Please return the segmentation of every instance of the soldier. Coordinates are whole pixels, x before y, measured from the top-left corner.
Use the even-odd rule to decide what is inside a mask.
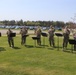
[[[50,46],[51,46],[55,47],[54,38],[54,36],[55,28],[51,26],[50,27],[49,31],[48,29],[49,37],[49,42]]]
[[[68,44],[70,32],[69,28],[66,26],[63,31],[63,38],[64,36],[63,41],[63,51],[65,47],[66,50]]]
[[[41,30],[40,26],[38,26],[35,32],[38,39],[39,38],[38,40],[37,38],[37,44],[40,45],[41,45]]]
[[[74,32],[73,35],[74,40],[76,40],[76,32]],[[74,50],[76,50],[76,44],[74,44]]]
[[[25,27],[23,27],[20,32],[21,36],[21,45],[25,44],[26,46],[26,40],[27,28]]]
[[[9,47],[13,47],[12,48],[14,47],[14,42],[13,37],[10,36],[11,32],[12,33],[11,29],[8,29],[7,33],[5,34],[7,34]]]

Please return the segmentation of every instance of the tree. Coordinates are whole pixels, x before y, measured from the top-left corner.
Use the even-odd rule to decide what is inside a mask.
[[[16,24],[20,26],[23,25],[24,25],[24,23],[22,19],[20,21],[16,21]]]
[[[4,25],[8,25],[9,20],[4,20],[3,23]]]
[[[15,25],[15,20],[12,20],[7,23],[10,25]]]

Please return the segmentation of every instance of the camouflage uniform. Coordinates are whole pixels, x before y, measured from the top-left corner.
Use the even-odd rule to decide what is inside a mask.
[[[54,38],[54,36],[55,28],[51,26],[49,30],[48,29],[49,37],[49,42],[50,46],[51,46],[55,47]]]
[[[38,25],[38,27],[36,31],[36,36],[40,39],[37,39],[37,44],[40,45],[41,45],[41,29]]]
[[[76,40],[76,31],[73,35],[74,40]],[[76,50],[76,44],[74,44],[74,50]]]
[[[21,36],[21,45],[26,44],[26,40],[27,28],[23,27],[25,28],[22,28],[20,32]]]
[[[14,42],[13,37],[10,37],[10,34],[13,32],[9,29],[8,28],[7,35],[8,39],[8,43],[10,47],[14,47]]]
[[[64,36],[63,41],[63,50],[65,47],[66,49],[68,44],[70,32],[71,31],[67,28],[69,27],[65,27],[64,31],[63,32],[63,38]]]

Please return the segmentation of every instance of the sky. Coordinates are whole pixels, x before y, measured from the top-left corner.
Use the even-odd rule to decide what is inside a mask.
[[[24,21],[29,21],[27,20],[32,21],[62,21],[66,22],[73,21],[73,19],[76,14],[76,0],[0,0],[0,20],[20,20],[22,19]]]

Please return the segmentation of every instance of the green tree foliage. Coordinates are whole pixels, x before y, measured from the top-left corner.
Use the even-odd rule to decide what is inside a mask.
[[[47,27],[51,25],[59,27],[63,27],[67,25],[68,23],[69,25],[69,22],[65,23],[62,21],[23,21],[22,19],[18,21],[12,20],[9,21],[9,20],[0,21],[0,25],[17,25],[22,26],[20,25],[33,26],[46,26]]]

